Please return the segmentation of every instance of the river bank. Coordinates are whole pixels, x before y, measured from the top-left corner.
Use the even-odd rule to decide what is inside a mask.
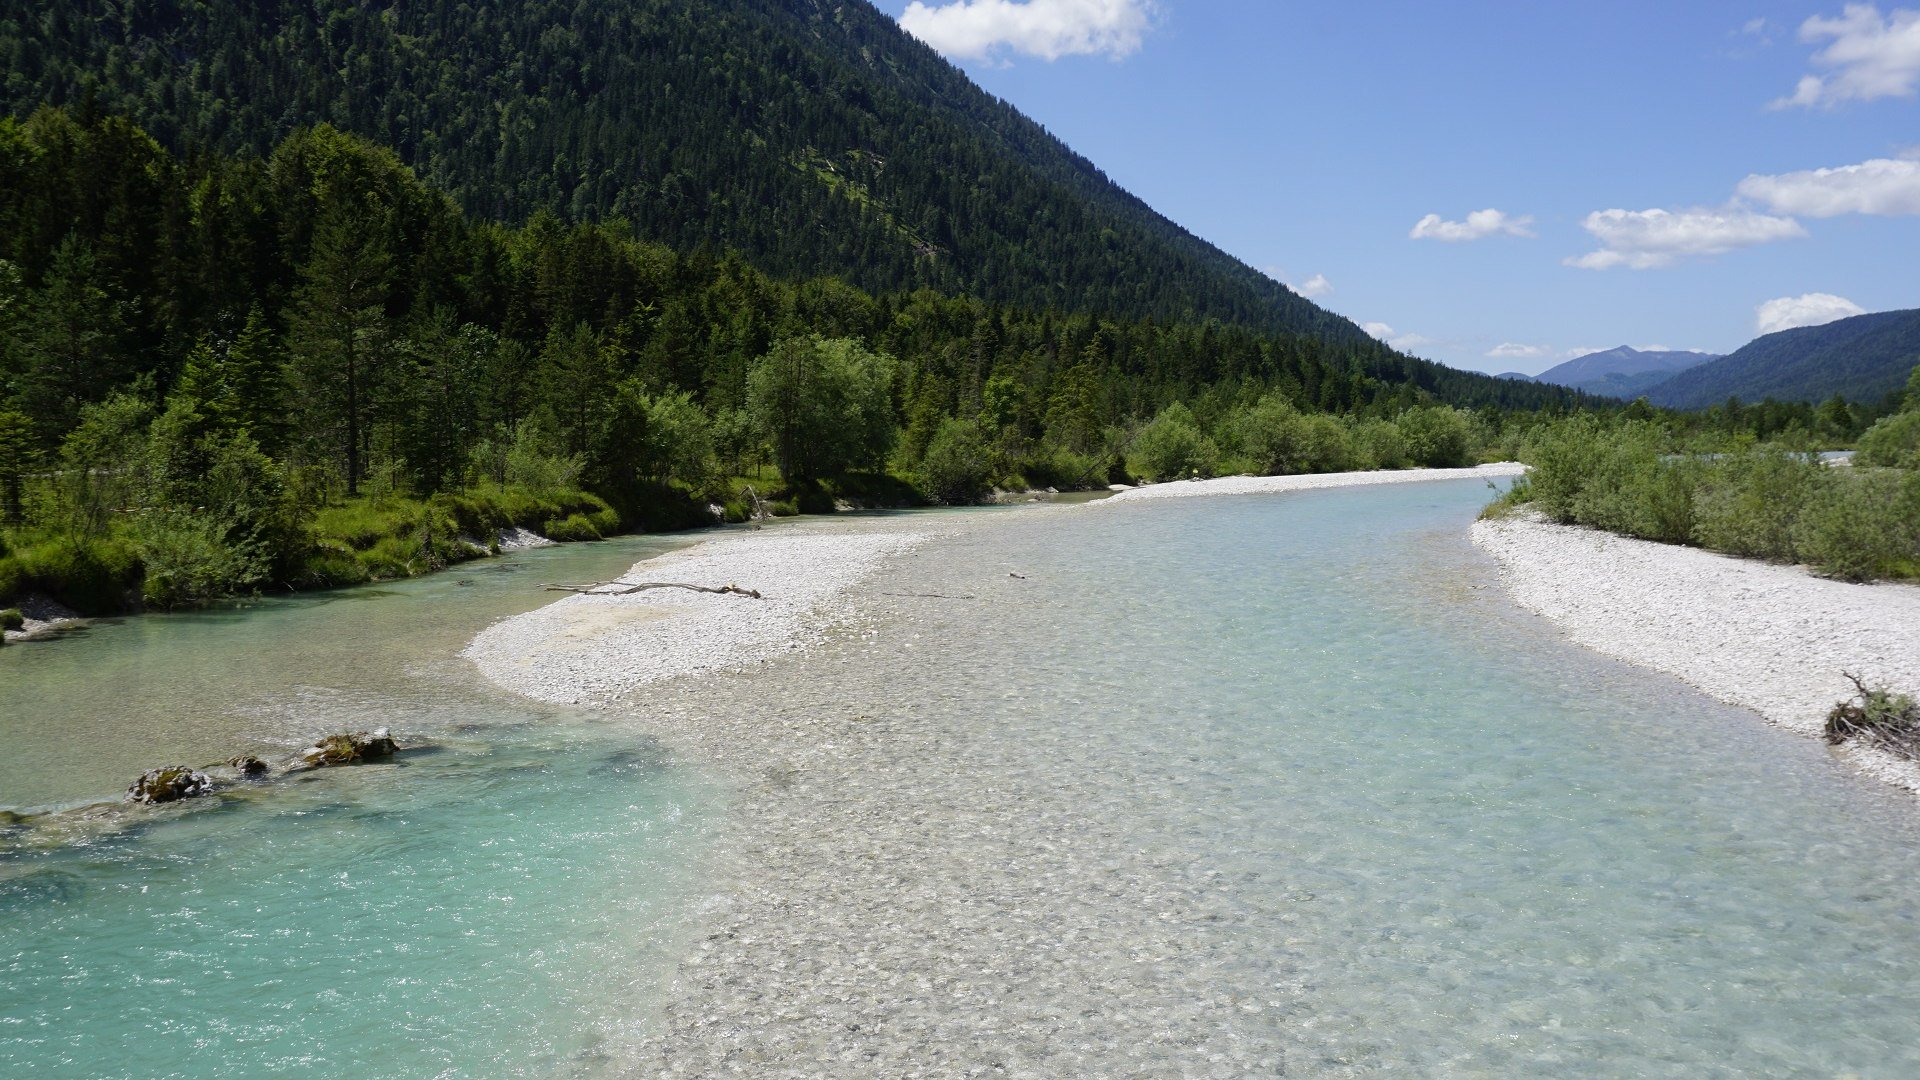
[[[1920,586],[1893,583],[1859,584],[1815,577],[1803,569],[1629,538],[1583,527],[1557,525],[1525,514],[1476,522],[1472,540],[1499,562],[1502,583],[1522,606],[1552,621],[1571,640],[1612,657],[1679,677],[1717,699],[1750,709],[1770,722],[1803,736],[1820,737],[1828,710],[1855,693],[1844,672],[1909,693],[1920,690]],[[1864,772],[1920,794],[1920,765],[1854,743],[1840,751]]]
[[[1511,461],[1466,468],[1427,468],[1268,476],[1231,476],[1204,480],[1174,481],[1117,491],[1106,503],[1128,503],[1140,500],[1208,496],[1270,494],[1352,487],[1482,478],[1490,480],[1519,476],[1526,472],[1526,466]]]
[[[462,653],[492,682],[525,696],[548,703],[603,705],[642,686],[671,678],[732,669],[796,648],[821,635],[837,621],[829,605],[849,587],[872,574],[885,560],[911,552],[933,534],[928,528],[899,528],[900,522],[813,522],[707,539],[694,547],[635,565],[619,580],[632,584],[671,584],[724,592],[663,588],[629,591],[615,581],[495,624],[476,637]]]

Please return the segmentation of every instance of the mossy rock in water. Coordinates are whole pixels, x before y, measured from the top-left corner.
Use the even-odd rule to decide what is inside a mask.
[[[22,826],[28,821],[28,817],[15,811],[0,809],[0,830]]]
[[[316,768],[348,765],[391,758],[399,749],[386,727],[369,732],[354,732],[326,736],[304,751],[289,766],[295,768]]]
[[[126,798],[130,801],[146,804],[166,803],[208,794],[213,788],[212,780],[205,774],[186,766],[167,766],[150,770],[137,779],[127,791]]]

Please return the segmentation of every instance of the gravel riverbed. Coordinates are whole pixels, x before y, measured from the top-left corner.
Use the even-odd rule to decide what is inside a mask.
[[[1228,495],[1269,494],[1358,486],[1481,478],[1494,479],[1522,475],[1527,467],[1517,463],[1503,462],[1471,468],[1387,470],[1279,476],[1236,476],[1194,481],[1173,481],[1122,490],[1109,499],[1087,504],[1091,507],[1149,499]]]
[[[736,668],[803,647],[834,620],[833,601],[849,586],[873,573],[885,560],[916,547],[929,537],[927,531],[862,523],[810,522],[720,536],[691,548],[637,564],[621,579],[628,582],[668,582],[716,588],[731,585],[761,593],[760,597],[662,588],[620,595],[616,586],[567,597],[541,609],[501,621],[478,635],[463,653],[489,680],[525,696],[550,703],[599,705],[641,686],[678,676]]]
[[[1055,519],[1096,513],[1100,503],[943,516],[805,522],[727,536],[635,566],[624,579],[759,588],[767,599],[663,590],[626,596],[576,596],[493,626],[466,653],[494,681],[543,700],[595,703],[723,783],[729,804],[703,860],[690,940],[654,1015],[638,1016],[603,1062],[631,1076],[1176,1076],[1361,1075],[1355,1062],[1301,1054],[1286,1032],[1312,1030],[1314,995],[1283,949],[1248,953],[1251,930],[1286,941],[1285,911],[1247,902],[1276,886],[1194,855],[1167,817],[1179,794],[1204,780],[1205,730],[1191,746],[1124,743],[1127,724],[1100,740],[1058,720],[1076,695],[1100,693],[1101,656],[1012,678],[994,639],[1029,640],[1063,603],[1056,586],[1019,561]],[[1666,591],[1694,622],[1662,647],[1670,651],[1739,636],[1737,616],[1690,599],[1703,574],[1670,565],[1671,548],[1622,563],[1615,537],[1565,536],[1516,523],[1475,528],[1523,606],[1567,620],[1573,640],[1625,658],[1675,618],[1648,594]],[[1116,498],[1171,497],[1514,475],[1516,466],[1161,484]],[[1829,657],[1874,677],[1903,680],[1920,649],[1893,642],[1867,655],[1855,650],[1904,618],[1909,635],[1920,621],[1919,591],[1894,591],[1896,608],[1857,635],[1831,635]],[[1749,671],[1797,664],[1821,638],[1792,620],[1752,646]],[[1824,681],[1801,690],[1798,703],[1823,713],[1844,687]],[[1577,630],[1591,621],[1623,620],[1616,652]],[[1783,613],[1803,602],[1795,585],[1774,583]],[[1612,607],[1582,606],[1582,583]],[[1762,585],[1729,583],[1731,602]]]
[[[1718,700],[1752,709],[1771,722],[1811,738],[1821,735],[1828,710],[1855,692],[1843,671],[1910,693],[1920,693],[1920,586],[1890,583],[1858,584],[1819,578],[1798,567],[1770,564],[1517,515],[1474,524],[1472,539],[1498,561],[1502,581],[1520,605],[1550,620],[1573,641],[1607,655],[1679,677]],[[1842,751],[1855,765],[1876,776],[1920,794],[1920,767],[1873,750],[1850,745]]]

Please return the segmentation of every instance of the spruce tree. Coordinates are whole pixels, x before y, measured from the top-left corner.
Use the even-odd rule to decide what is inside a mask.
[[[301,426],[307,438],[339,450],[344,462],[348,495],[355,495],[365,473],[374,389],[388,350],[389,327],[385,307],[391,286],[392,258],[382,240],[383,230],[337,210],[324,214],[316,228],[310,255],[304,267],[291,322],[291,368],[300,398]]]

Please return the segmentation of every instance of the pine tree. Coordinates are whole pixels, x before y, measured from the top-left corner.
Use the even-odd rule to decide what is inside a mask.
[[[371,428],[369,421],[376,382],[387,351],[389,328],[385,307],[391,285],[392,259],[381,238],[385,231],[336,211],[321,217],[293,310],[291,364],[306,436],[339,448],[344,460],[348,495],[356,494],[365,470]]]
[[[91,247],[71,234],[57,248],[42,287],[29,294],[22,316],[18,343],[24,374],[24,406],[44,440],[56,439],[72,428],[83,405],[102,399],[109,390],[121,384],[128,373],[125,353],[126,309],[101,281]]]

